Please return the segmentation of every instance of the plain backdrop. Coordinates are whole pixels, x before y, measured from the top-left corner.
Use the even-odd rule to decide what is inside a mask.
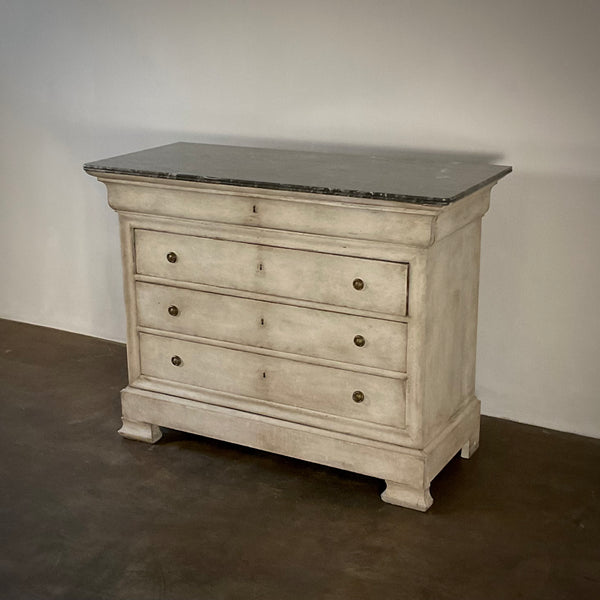
[[[289,0],[168,0],[0,0],[0,316],[120,341],[125,339],[117,216],[107,206],[104,187],[81,170],[84,162],[179,140],[303,149],[408,149],[458,153],[514,166],[514,172],[495,187],[483,230],[478,347],[477,391],[485,414],[600,437],[600,43],[600,3],[596,0]]]

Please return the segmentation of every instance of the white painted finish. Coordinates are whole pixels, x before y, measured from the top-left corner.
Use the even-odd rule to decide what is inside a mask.
[[[433,503],[433,499],[430,494],[429,487],[414,487],[397,483],[393,481],[386,480],[386,488],[381,495],[382,500],[388,503],[404,507],[409,506],[415,510],[423,512],[427,511]]]
[[[400,445],[286,421],[254,413],[247,413],[214,404],[206,404],[153,391],[127,387],[121,392],[124,421],[142,421],[147,419],[167,427],[198,434],[310,461],[385,479],[389,487],[405,486],[413,491],[401,498],[394,494],[393,503],[421,511],[428,494],[429,482],[446,462],[460,450],[462,440],[467,439],[473,427],[473,416],[479,417],[479,402],[471,402],[454,417],[435,442],[422,449],[407,448]]]
[[[354,239],[337,236],[326,236],[302,232],[273,230],[256,226],[251,227],[235,224],[226,224],[188,219],[176,219],[127,211],[118,214],[129,221],[133,229],[150,230],[207,238],[240,242],[255,245],[258,239],[262,245],[344,256],[391,262],[407,263],[422,254],[422,249],[407,245],[395,243]],[[108,188],[110,195],[110,184]]]
[[[600,438],[597,368],[600,351],[600,319],[593,319],[600,295],[599,177],[600,169],[598,38],[600,2],[573,3],[562,0],[379,2],[205,2],[147,0],[143,3],[116,1],[29,0],[2,3],[0,70],[2,80],[0,166],[0,317],[121,341],[126,339],[116,217],[104,203],[105,189],[81,172],[82,162],[177,140],[294,148],[385,152],[405,148],[469,154],[478,159],[517,165],[514,173],[495,189],[493,207],[483,223],[477,386],[483,413]]]
[[[284,422],[299,423],[325,431],[332,431],[331,422],[335,422],[335,432],[348,434],[365,439],[405,446],[411,444],[411,436],[409,430],[338,415],[333,418],[330,414],[300,407],[232,393],[206,389],[191,385],[141,375],[130,383],[130,389],[141,390],[169,395],[196,401],[199,405],[208,404],[273,418]]]
[[[432,246],[429,250],[425,275],[427,280],[423,304],[419,308],[423,311],[427,321],[422,342],[424,351],[425,368],[421,374],[421,387],[423,395],[423,434],[425,443],[433,439],[455,413],[475,395],[475,370],[480,244],[481,220],[475,220]]]
[[[162,436],[162,432],[158,426],[148,423],[131,420],[124,417],[122,419],[122,425],[118,432],[124,437],[138,441],[141,441],[149,443],[156,443]]]
[[[283,248],[182,235],[140,229],[135,231],[136,267],[138,273],[180,281],[200,282],[221,287],[247,290],[292,298],[297,298],[347,307],[361,308],[398,315],[406,314],[407,269],[405,264],[368,260],[314,252],[302,252]],[[353,285],[355,278],[364,281],[364,288],[357,290]],[[176,262],[172,263],[167,260],[168,253],[176,253]]]
[[[244,351],[141,333],[140,338],[141,374],[168,381],[174,381],[213,390],[232,393],[308,409],[324,413],[403,428],[405,419],[404,412],[404,383],[402,379],[385,378],[352,371],[320,366]],[[359,404],[353,400],[353,394],[359,390],[365,397]],[[180,357],[182,365],[174,366],[170,360],[174,356]],[[335,430],[335,420],[331,419],[330,427]]]
[[[167,427],[199,434],[280,454],[399,482],[418,487],[424,478],[426,458],[421,451],[407,450],[397,445],[313,427],[300,423],[288,422],[254,413],[245,413],[233,409],[210,404],[203,404],[183,398],[135,388],[127,387],[122,392],[123,417],[129,420],[149,419]]]
[[[411,208],[401,204],[362,198],[350,198],[293,192],[279,192],[221,185],[195,184],[179,181],[174,185],[165,186],[162,180],[119,175],[101,173],[98,178],[111,183],[109,201],[112,208],[118,211],[140,212],[146,214],[197,219],[210,222],[240,224],[279,230],[306,232],[323,235],[340,236],[347,238],[394,242],[423,247],[430,243],[432,222],[439,213],[435,208],[415,205]],[[166,207],[162,201],[165,188],[169,190],[170,203]]]
[[[128,348],[130,384],[123,392],[123,436],[153,442],[160,424],[386,478],[385,502],[425,511],[431,504],[430,481],[458,451],[467,459],[477,448],[479,437],[479,401],[473,395],[481,218],[489,206],[489,187],[446,207],[418,207],[401,203],[367,202],[368,207],[356,207],[353,198],[340,198],[328,203],[322,196],[299,195],[187,183],[131,177],[127,180],[98,174],[108,188],[112,206],[119,208],[129,329]],[[380,218],[394,217],[406,238],[393,244],[385,227],[377,239],[363,239],[352,232],[353,209],[375,211]],[[334,235],[320,235],[307,224],[326,206],[336,212]],[[297,217],[289,231],[267,227],[291,205]],[[416,219],[427,229],[408,234]],[[356,289],[352,282],[360,277],[365,289]],[[355,336],[364,337],[364,346],[356,345]]]
[[[402,372],[406,371],[406,324],[378,319],[366,318],[269,302],[141,282],[136,282],[136,297],[139,326],[175,332],[258,347]],[[360,334],[364,339],[364,346],[357,346],[353,339]],[[169,307],[176,307],[177,315],[169,314]]]

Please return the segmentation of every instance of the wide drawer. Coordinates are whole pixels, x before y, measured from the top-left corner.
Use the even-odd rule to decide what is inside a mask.
[[[403,380],[360,373],[214,346],[148,334],[140,333],[141,374],[166,380],[312,410],[328,414],[397,427],[405,427],[405,393]]]
[[[397,371],[406,371],[406,325],[402,323],[318,310],[161,285],[136,282],[138,321],[139,326],[181,333],[257,347]]]
[[[406,315],[407,264],[373,260],[230,241],[137,229],[135,235],[136,272],[140,274],[273,295],[396,315]]]

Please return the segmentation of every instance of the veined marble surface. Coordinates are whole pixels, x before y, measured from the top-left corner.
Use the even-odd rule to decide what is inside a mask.
[[[300,151],[179,142],[88,163],[83,168],[89,173],[101,172],[237,186],[388,200],[430,205],[448,205],[505,176],[513,169],[507,166],[457,160],[445,160],[422,153],[411,154],[404,152],[396,156],[383,156]]]

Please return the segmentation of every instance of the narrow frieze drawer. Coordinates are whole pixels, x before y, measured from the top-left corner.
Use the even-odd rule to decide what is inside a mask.
[[[401,316],[406,314],[407,298],[407,264],[307,251],[138,229],[135,233],[136,270],[138,274],[240,290],[310,301],[337,306]]]

